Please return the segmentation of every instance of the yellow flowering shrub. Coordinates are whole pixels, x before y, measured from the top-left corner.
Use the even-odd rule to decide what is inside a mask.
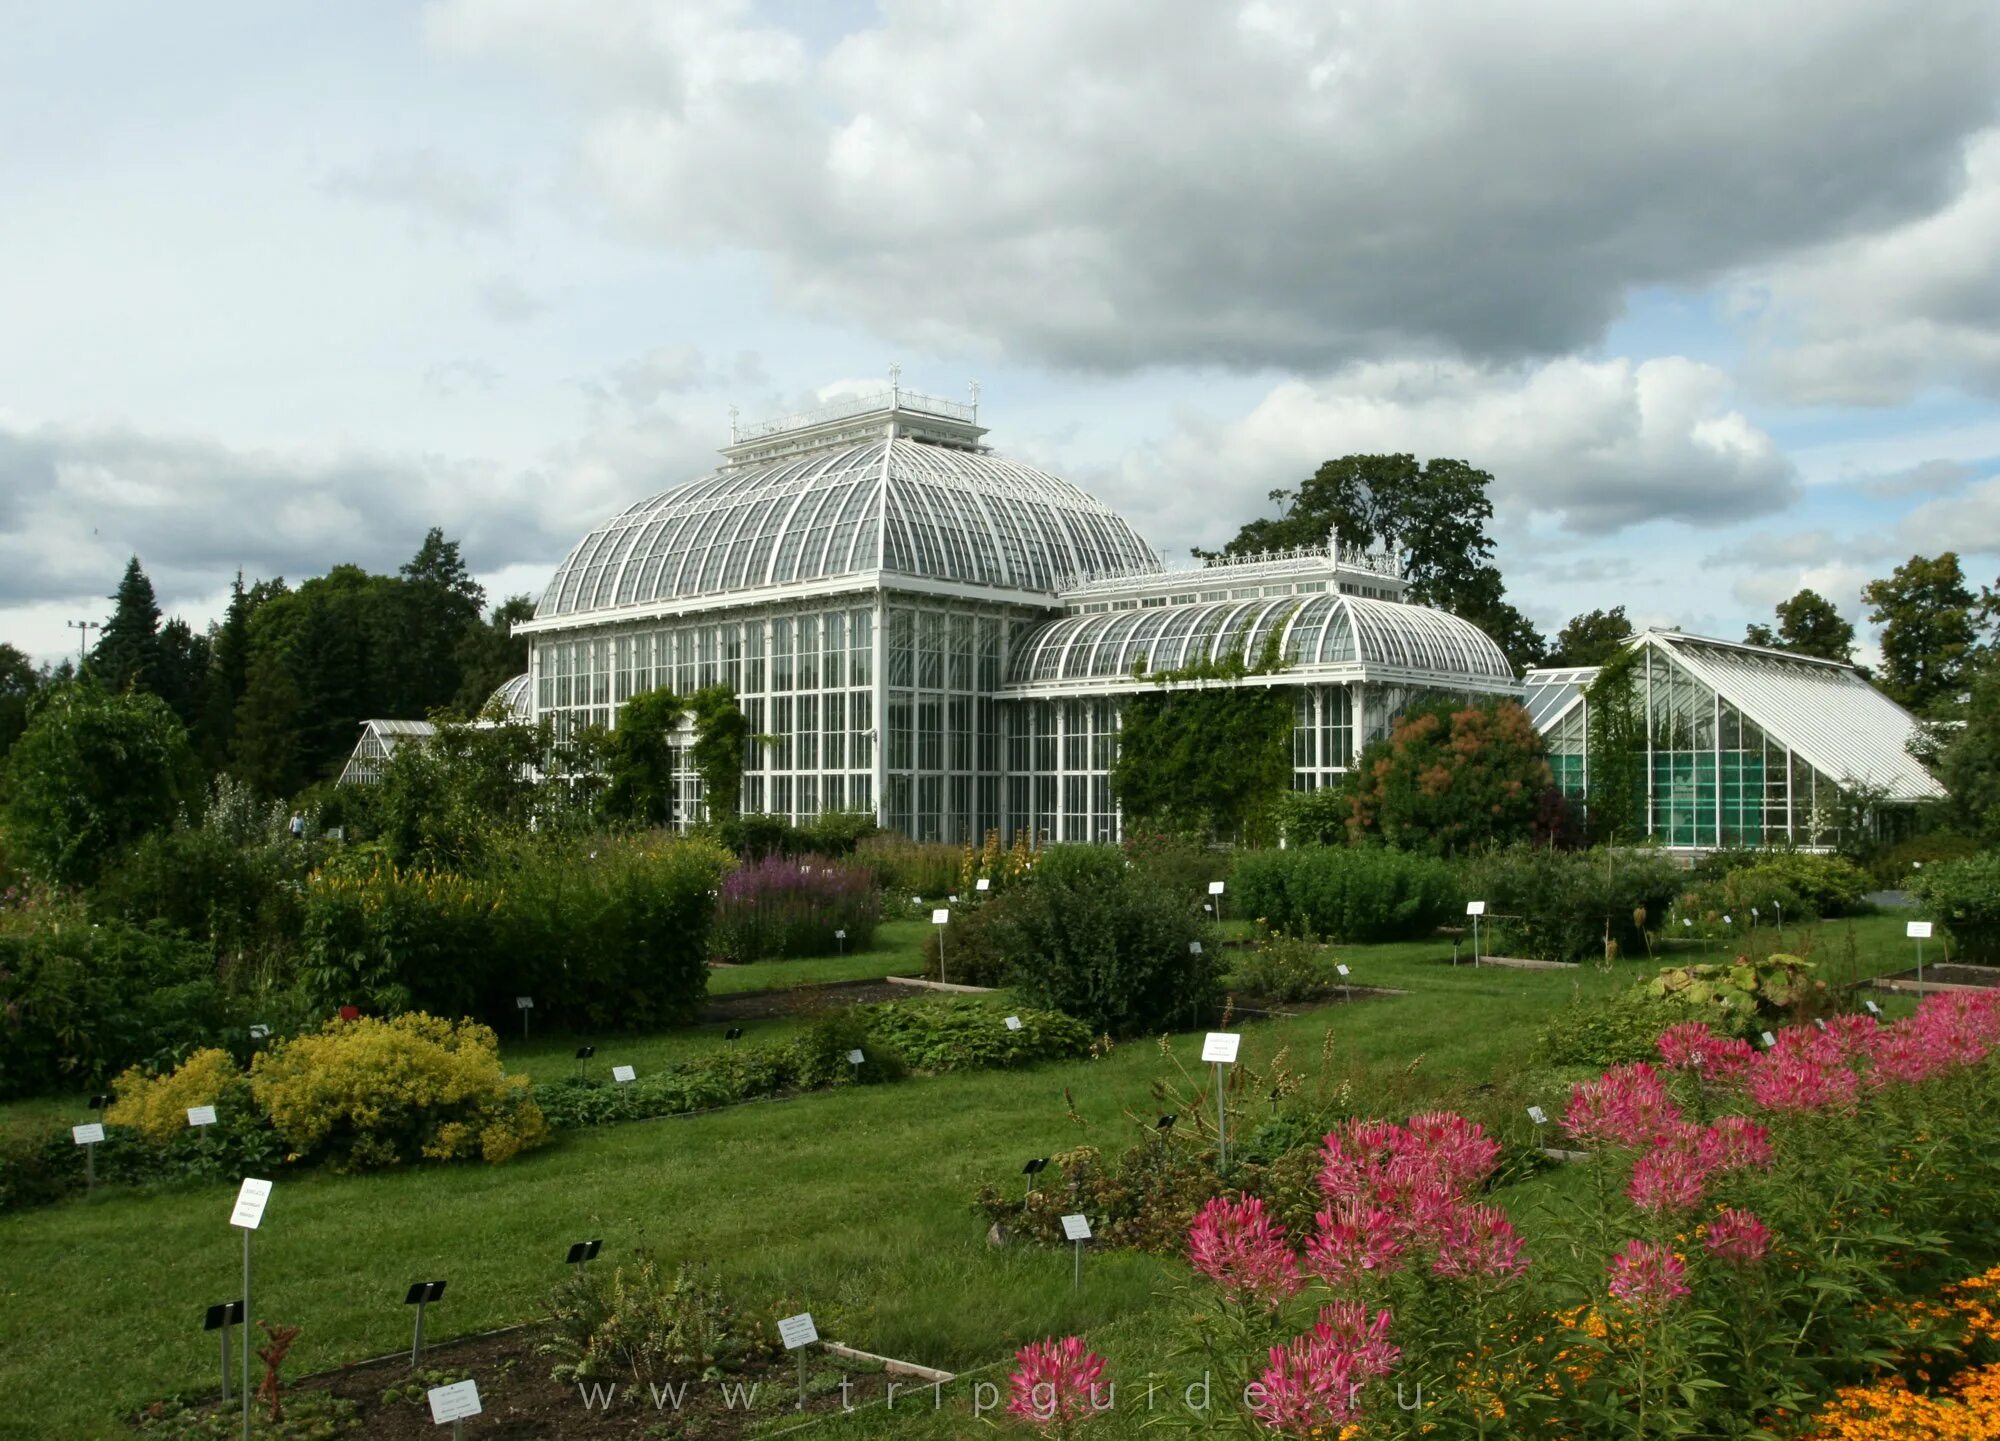
[[[1944,1391],[1933,1395],[1915,1392],[1900,1378],[1842,1389],[1815,1417],[1813,1428],[1804,1434],[1806,1441],[2000,1441],[2000,1365],[1985,1365],[1965,1371]]]
[[[113,1087],[115,1100],[106,1110],[104,1119],[108,1124],[135,1129],[150,1143],[164,1146],[188,1132],[187,1111],[192,1107],[224,1104],[225,1098],[242,1087],[245,1078],[230,1053],[215,1047],[196,1051],[174,1071],[157,1077],[135,1067],[120,1074]]]
[[[494,1031],[469,1020],[455,1022],[422,1013],[407,1013],[390,1020],[334,1021],[318,1033],[298,1037],[254,1059],[251,1075],[252,1093],[295,1159],[321,1155],[348,1169],[367,1169],[425,1159],[503,1161],[548,1139],[548,1128],[524,1078],[503,1076]]]

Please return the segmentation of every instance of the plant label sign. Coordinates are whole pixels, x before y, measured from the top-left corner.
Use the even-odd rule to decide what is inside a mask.
[[[1777,1040],[1774,1034],[1767,1030],[1761,1033],[1761,1038],[1768,1049],[1776,1046]]]
[[[932,911],[931,920],[934,925],[944,925],[949,922],[950,914],[948,908],[937,908]]]
[[[1337,974],[1344,978],[1349,977],[1351,973],[1348,966],[1344,963],[1338,963],[1336,967]]]
[[[991,888],[991,883],[989,878],[979,878],[975,884],[975,890],[979,892],[988,892]]]
[[[794,1350],[817,1343],[819,1339],[814,1321],[809,1311],[778,1320],[779,1332],[785,1349]]]
[[[1881,1014],[1880,1008],[1877,1003],[1871,999],[1864,1002],[1866,1009],[1872,1014],[1878,1016]]]
[[[1913,939],[1931,939],[1933,935],[1933,923],[1929,921],[1909,921],[1906,926],[1906,938]]]
[[[1204,1063],[1231,1064],[1236,1062],[1240,1045],[1240,1033],[1206,1033],[1201,1059]]]
[[[272,1030],[268,1024],[253,1024],[249,1029],[249,1035],[252,1040],[268,1039]]]
[[[1005,1027],[1011,1031],[1019,1031],[1023,1029],[1023,1023],[1021,1019],[1018,1015],[1011,1015],[1005,1018]]]
[[[1212,896],[1217,896],[1225,894],[1225,882],[1219,881],[1212,881],[1208,883],[1208,894]]]
[[[1064,1215],[1061,1220],[1066,1240],[1078,1242],[1090,1240],[1092,1235],[1089,1222],[1083,1214]]]
[[[105,1138],[105,1130],[102,1123],[90,1123],[71,1127],[73,1142],[78,1145],[88,1145],[102,1143]]]
[[[1469,916],[1483,916],[1486,912],[1487,903],[1483,900],[1467,901],[1465,914]]]
[[[865,1059],[863,1051],[859,1049],[852,1049],[847,1054],[847,1060],[851,1065],[858,1066],[864,1063]]]
[[[845,941],[847,934],[844,929],[837,929],[835,933],[836,940]]]
[[[190,1127],[199,1127],[217,1124],[217,1108],[212,1105],[189,1107],[186,1113]]]
[[[266,1179],[244,1178],[230,1220],[230,1225],[248,1230],[259,1229],[274,1184]]]
[[[516,1001],[517,1009],[523,1011],[533,1010],[534,1006],[533,997],[524,995],[516,997]]]
[[[469,1379],[450,1385],[431,1388],[427,1395],[434,1424],[445,1424],[480,1415],[482,1411],[476,1380]]]
[[[1198,955],[1203,953],[1203,948],[1202,944],[1199,940],[1189,941],[1189,954]]]
[[[1537,1126],[1546,1125],[1548,1118],[1544,1109],[1537,1105],[1532,1105],[1527,1108],[1527,1113],[1531,1121]]]
[[[635,1067],[628,1065],[620,1065],[612,1067],[612,1076],[615,1083],[626,1084],[633,1082],[636,1078]]]

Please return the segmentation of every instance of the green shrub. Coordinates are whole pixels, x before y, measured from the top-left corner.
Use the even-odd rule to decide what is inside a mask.
[[[1788,888],[1819,917],[1841,917],[1866,914],[1873,909],[1864,898],[1871,885],[1869,874],[1842,856],[1780,851],[1761,854],[1753,865],[1733,871],[1724,881],[1726,891],[1735,886],[1731,894],[1751,898],[1757,885]]]
[[[854,859],[873,873],[876,884],[891,905],[906,904],[913,896],[938,901],[958,889],[965,849],[940,843],[916,842],[895,834],[878,834],[860,841],[854,848]]]
[[[388,1015],[413,1008],[503,1022],[515,1017],[514,996],[533,995],[538,1022],[581,1029],[656,1027],[691,1022],[706,991],[708,934],[727,856],[710,843],[652,835],[626,839],[494,843],[492,868],[480,877],[378,869],[361,878],[324,871],[308,885],[304,903],[301,976],[306,994],[326,1011],[348,1003]]]
[[[1029,879],[1015,887],[996,925],[998,947],[1008,958],[1012,987],[1026,1003],[1071,1014],[1095,1031],[1116,1035],[1193,1026],[1211,1018],[1222,994],[1216,931],[1187,897],[1174,894],[1154,874],[1130,865],[1119,851],[1111,847],[1057,846],[1042,853]]]
[[[455,1023],[418,1012],[386,1020],[334,1021],[318,1034],[296,1037],[256,1056],[251,1069],[250,1094],[295,1159],[328,1158],[337,1168],[362,1170],[426,1160],[482,1159],[498,1163],[547,1140],[547,1126],[525,1078],[504,1076],[493,1031],[470,1021]]]
[[[1609,998],[1576,999],[1548,1023],[1538,1037],[1534,1055],[1546,1064],[1605,1067],[1658,1058],[1654,1041],[1669,1025],[1699,1020],[1726,1034],[1745,1037],[1831,1009],[1831,993],[1812,975],[1812,964],[1797,956],[1776,954],[1754,963],[1746,959],[1672,967]]]
[[[1246,853],[1237,859],[1231,887],[1234,913],[1264,920],[1276,930],[1346,942],[1375,942],[1422,937],[1462,908],[1458,884],[1450,865],[1441,859],[1382,848],[1307,847]]]
[[[1490,953],[1575,962],[1603,959],[1607,934],[1623,956],[1647,955],[1647,930],[1659,928],[1687,877],[1670,859],[1655,852],[1599,849],[1571,853],[1519,845],[1469,863],[1462,881],[1467,897],[1486,900],[1494,919],[1487,924],[1484,946]]]
[[[952,908],[952,918],[946,927],[929,926],[923,942],[924,976],[932,980],[943,979],[951,983],[999,988],[1010,984],[1011,955],[1004,947],[1002,921],[1019,889],[1018,885],[971,904]]]
[[[1237,992],[1283,1002],[1296,1002],[1319,996],[1340,983],[1334,960],[1319,943],[1267,929],[1261,932],[1251,950],[1236,953],[1230,978],[1231,988]]]
[[[1668,1026],[1689,1018],[1685,1010],[1674,1002],[1633,989],[1610,997],[1585,998],[1573,996],[1569,1004],[1552,1015],[1537,1036],[1532,1056],[1546,1065],[1604,1068],[1645,1060],[1657,1060],[1656,1039]]]
[[[706,1272],[680,1264],[670,1272],[643,1251],[631,1266],[578,1268],[557,1285],[551,1297],[550,1339],[538,1346],[538,1353],[552,1361],[551,1378],[565,1385],[601,1379],[628,1383],[636,1399],[648,1396],[644,1388],[689,1378],[712,1379],[778,1353],[777,1341],[767,1324],[741,1313]]]
[[[169,1065],[233,1029],[233,1010],[206,947],[181,937],[112,920],[93,925],[78,907],[36,904],[6,913],[0,924],[0,1097],[95,1085],[134,1064]]]
[[[1991,851],[1975,856],[1925,865],[1909,887],[1936,920],[1943,923],[1962,960],[1977,964],[2000,964],[2000,852]]]
[[[157,833],[143,838],[110,868],[92,896],[92,911],[143,926],[156,922],[187,937],[207,942],[218,955],[253,950],[265,954],[288,949],[300,931],[299,882],[304,870],[293,868],[283,848],[263,844],[240,846],[218,831],[205,828]]]
[[[964,999],[939,999],[899,1003],[865,1008],[868,1045],[885,1046],[919,1072],[938,1073],[977,1068],[1003,1067],[1085,1055],[1091,1047],[1092,1033],[1082,1022],[1056,1012],[1028,1009],[1006,1012],[989,1002]],[[1020,1029],[1009,1029],[1004,1020],[1011,1013],[1021,1021]]]
[[[1917,879],[1918,872],[1935,862],[1962,859],[1978,854],[1983,847],[1976,837],[1959,832],[1942,830],[1911,837],[1884,849],[1868,863],[1869,875],[1878,888],[1887,890],[1906,889]]]

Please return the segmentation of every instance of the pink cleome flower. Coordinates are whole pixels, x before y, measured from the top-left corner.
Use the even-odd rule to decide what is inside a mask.
[[[1080,1337],[1070,1336],[1059,1341],[1052,1338],[1031,1344],[1016,1353],[1017,1366],[1010,1378],[1011,1397],[1007,1411],[1038,1427],[1067,1426],[1089,1419],[1109,1406],[1109,1391],[1101,1402],[1097,1394],[1104,1367],[1104,1359],[1086,1350]]]
[[[1685,1264],[1663,1244],[1634,1239],[1609,1264],[1609,1289],[1611,1296],[1639,1313],[1655,1314],[1690,1294],[1685,1278]]]
[[[1860,1078],[1847,1063],[1836,1041],[1815,1032],[1812,1039],[1797,1041],[1788,1039],[1772,1050],[1757,1056],[1751,1064],[1746,1087],[1751,1100],[1767,1110],[1803,1113],[1851,1106],[1859,1090]]]
[[[1627,1190],[1628,1197],[1638,1209],[1653,1213],[1674,1213],[1693,1209],[1701,1201],[1708,1174],[1699,1157],[1696,1143],[1691,1139],[1679,1139],[1658,1145],[1641,1156],[1635,1164]]]
[[[1522,1242],[1504,1213],[1494,1206],[1476,1205],[1459,1208],[1440,1235],[1433,1271],[1440,1276],[1463,1279],[1478,1278],[1509,1281],[1525,1272],[1530,1262],[1522,1253]]]
[[[1767,1168],[1772,1162],[1773,1152],[1768,1128],[1741,1116],[1721,1116],[1694,1138],[1696,1156],[1703,1170],[1711,1174],[1753,1168]]]
[[[1719,1259],[1738,1266],[1753,1264],[1763,1258],[1769,1251],[1771,1239],[1768,1229],[1753,1212],[1726,1208],[1707,1225],[1704,1241],[1709,1252]]]
[[[1684,1136],[1692,1129],[1672,1101],[1658,1072],[1649,1064],[1642,1062],[1609,1070],[1596,1080],[1575,1085],[1563,1118],[1565,1128],[1577,1139],[1599,1146],[1636,1148]]]
[[[1366,1385],[1393,1367],[1401,1353],[1386,1341],[1390,1315],[1380,1310],[1371,1320],[1359,1303],[1326,1307],[1312,1330],[1284,1346],[1270,1348],[1268,1365],[1255,1388],[1258,1394],[1252,1404],[1263,1427],[1283,1434],[1301,1436],[1320,1434],[1321,1429],[1342,1427],[1361,1416],[1360,1395]]]
[[[1285,1227],[1270,1216],[1260,1198],[1252,1197],[1233,1202],[1224,1198],[1211,1199],[1199,1213],[1189,1232],[1190,1259],[1193,1266],[1238,1302],[1257,1301],[1273,1309],[1301,1286],[1296,1258],[1285,1242]]]
[[[1340,1206],[1323,1209],[1316,1214],[1317,1231],[1306,1247],[1306,1262],[1314,1272],[1335,1288],[1350,1286],[1370,1272],[1389,1272],[1401,1269],[1404,1246],[1397,1217],[1384,1208],[1351,1201]]]
[[[1691,1021],[1676,1024],[1661,1033],[1655,1042],[1663,1061],[1670,1069],[1695,1073],[1711,1083],[1728,1083],[1739,1079],[1754,1051],[1746,1041],[1715,1032],[1707,1023]]]

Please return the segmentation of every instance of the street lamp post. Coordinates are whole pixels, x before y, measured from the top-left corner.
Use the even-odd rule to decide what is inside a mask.
[[[66,625],[79,631],[79,672],[87,661],[89,631],[94,630],[102,631],[104,623],[87,620],[69,620]]]

